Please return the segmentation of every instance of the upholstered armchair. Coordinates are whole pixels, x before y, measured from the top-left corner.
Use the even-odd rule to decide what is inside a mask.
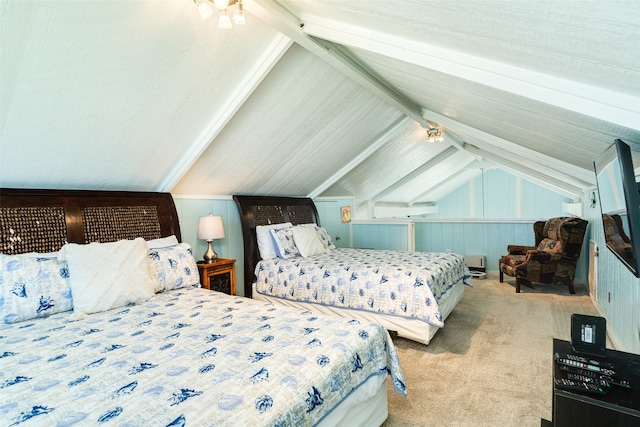
[[[579,258],[588,221],[575,217],[560,217],[534,223],[535,246],[508,245],[508,255],[502,256],[499,262],[500,276],[500,282],[503,282],[504,274],[516,278],[516,292],[520,293],[521,285],[531,286],[531,282],[535,282],[551,284],[568,285],[570,293],[575,294],[574,283],[576,265]]]

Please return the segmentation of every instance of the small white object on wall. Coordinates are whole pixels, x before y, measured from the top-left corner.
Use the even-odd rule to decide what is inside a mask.
[[[582,202],[564,202],[563,205],[563,211],[573,216],[580,217],[582,217],[583,211],[582,206]]]

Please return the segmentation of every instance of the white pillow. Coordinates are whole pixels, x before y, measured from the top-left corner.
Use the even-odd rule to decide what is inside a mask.
[[[72,244],[66,244],[61,251],[61,258],[66,259],[69,271],[69,280],[73,296],[74,312],[88,314],[104,311],[131,304],[144,302],[155,295],[155,281],[151,270],[147,244],[141,237],[134,240],[124,240],[108,243],[91,243],[86,245]]]
[[[201,287],[200,278],[197,265],[190,246],[187,242],[172,246],[163,248],[149,249],[149,255],[156,280],[155,292],[161,292],[180,288],[191,287]]]
[[[295,244],[299,252],[303,257],[307,257],[313,255],[325,253],[326,251],[325,247],[321,241],[314,226],[302,225],[293,227],[292,231]]]
[[[177,245],[179,243],[175,235],[172,235],[167,237],[149,240],[147,243],[149,249],[153,249],[164,248]]]
[[[48,254],[29,253],[20,255],[8,255],[0,254],[0,321],[7,324],[50,315],[56,313],[73,310],[72,292],[69,284],[67,264]]]
[[[276,258],[278,255],[276,251],[274,239],[270,232],[271,230],[292,227],[292,223],[289,222],[285,223],[275,224],[263,226],[256,226],[256,234],[258,247],[261,259],[269,259]]]
[[[314,228],[316,232],[319,239],[325,248],[325,253],[336,248],[331,239],[330,235],[326,229],[314,223],[310,223],[308,224],[301,224],[301,226],[310,227]]]
[[[58,252],[52,252],[44,253],[32,252],[21,254],[18,256],[22,256],[34,258],[38,258],[47,259],[58,258],[59,254],[59,250]]]

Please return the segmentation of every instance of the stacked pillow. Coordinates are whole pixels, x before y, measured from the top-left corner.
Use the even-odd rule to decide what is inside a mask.
[[[271,233],[271,230],[275,230],[289,228],[293,226],[289,221],[285,223],[262,226],[256,226],[256,235],[259,252],[262,259],[270,259],[278,256],[274,242],[274,238]]]
[[[278,257],[286,259],[302,255],[296,245],[293,234],[294,227],[286,227],[288,228],[275,229],[270,231]]]
[[[155,292],[162,292],[180,288],[193,287],[200,287],[200,279],[198,270],[194,256],[191,247],[186,242],[162,248],[149,248],[149,254],[156,285]]]
[[[284,223],[275,225],[261,226],[256,226],[256,232],[259,252],[262,259],[270,259],[278,257],[285,259],[289,259],[298,256],[308,257],[313,255],[325,253],[336,248],[332,241],[328,232],[324,228],[314,224],[305,224],[294,226],[290,223]]]
[[[6,255],[0,255],[0,320],[4,323],[12,323],[71,310],[73,308],[72,293],[69,281],[69,273],[66,262],[59,261],[55,254],[40,254],[32,253],[14,256]]]
[[[59,253],[42,254],[0,255],[0,322],[12,323],[72,310],[77,317],[145,301],[158,292],[187,287],[200,287],[198,268],[189,245],[185,243],[179,244],[175,236],[145,242],[142,238],[106,243],[66,244]]]

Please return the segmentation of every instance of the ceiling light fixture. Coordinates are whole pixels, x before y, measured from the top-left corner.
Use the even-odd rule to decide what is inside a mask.
[[[213,15],[213,6],[215,6],[220,12],[218,23],[219,28],[228,29],[232,28],[232,21],[229,16],[228,9],[231,6],[236,5],[233,15],[233,23],[239,25],[245,25],[245,20],[243,6],[243,0],[193,0],[197,7],[200,15],[204,21]]]
[[[442,135],[441,130],[436,128],[429,128],[427,131],[427,141],[432,143],[439,142],[443,141],[444,139]]]

